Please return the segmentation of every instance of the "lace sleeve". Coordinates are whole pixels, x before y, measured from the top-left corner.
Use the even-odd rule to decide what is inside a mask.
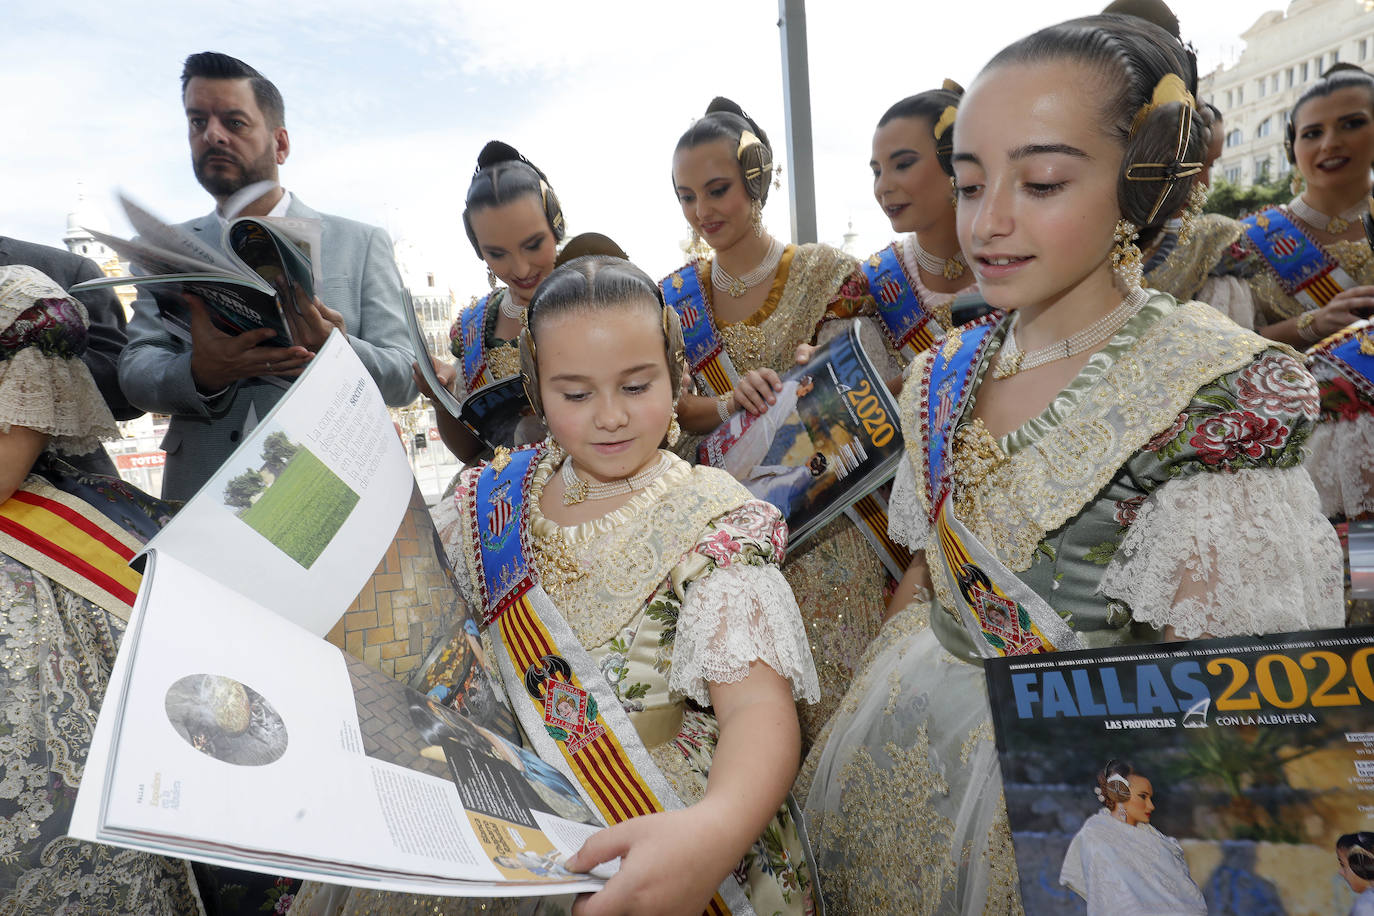
[[[1323,513],[1327,516],[1345,515],[1348,519],[1374,512],[1374,439],[1374,413],[1358,413],[1351,419],[1325,419],[1316,425],[1308,445],[1310,456],[1305,464],[1318,490]]]
[[[1295,468],[1199,473],[1163,484],[1145,501],[1098,586],[1099,593],[1127,602],[1135,619],[1161,629],[1171,625],[1180,638],[1278,632],[1343,626],[1342,560],[1335,531],[1320,512],[1316,491],[1305,469]]]
[[[792,683],[794,697],[814,703],[820,698],[818,680],[798,606],[788,584],[775,565],[734,563],[712,569],[709,573],[689,583],[679,616],[668,684],[670,691],[690,698],[703,705],[711,705],[708,683],[735,683],[747,676],[751,662],[762,661]]]
[[[1254,305],[1249,285],[1237,276],[1214,276],[1208,278],[1199,290],[1195,298],[1210,305],[1242,327],[1252,331],[1254,326]]]
[[[916,496],[917,484],[911,462],[904,458],[900,462],[894,478],[889,504],[889,536],[894,540],[903,544],[913,551],[925,549],[930,526],[928,519]]]

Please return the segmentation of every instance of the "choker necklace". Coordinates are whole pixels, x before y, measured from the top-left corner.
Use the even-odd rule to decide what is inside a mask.
[[[728,293],[735,298],[740,298],[751,288],[772,277],[780,263],[785,247],[781,241],[773,237],[768,251],[758,266],[737,278],[720,265],[718,257],[713,260],[711,276],[713,288]]]
[[[1120,304],[1087,327],[1066,338],[1030,351],[1021,351],[1016,343],[1014,331],[1019,312],[1014,313],[993,372],[994,379],[1002,379],[1056,361],[1068,358],[1092,348],[1111,337],[1133,317],[1149,298],[1143,288],[1137,288],[1124,298]]]
[[[1306,202],[1302,197],[1298,196],[1291,201],[1288,208],[1304,222],[1314,227],[1322,228],[1331,235],[1339,235],[1347,231],[1352,221],[1356,220],[1365,212],[1367,204],[1363,201],[1352,206],[1334,217],[1317,210]]]
[[[516,302],[509,288],[507,288],[500,300],[498,306],[500,313],[505,316],[514,320],[522,322],[525,314],[525,307]]]
[[[940,258],[922,249],[914,232],[907,235],[905,241],[919,266],[932,276],[941,276],[947,280],[956,280],[963,276],[968,267],[961,251],[956,251],[954,255],[948,258]]]
[[[632,476],[607,482],[589,482],[578,475],[573,468],[571,457],[566,458],[562,464],[561,475],[564,485],[563,501],[565,505],[575,505],[587,500],[599,500],[628,494],[647,487],[666,472],[672,466],[672,458],[666,453],[660,452],[658,461],[650,467]]]

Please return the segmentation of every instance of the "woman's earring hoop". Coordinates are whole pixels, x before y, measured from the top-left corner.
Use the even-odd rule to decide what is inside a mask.
[[[1135,241],[1138,235],[1137,226],[1122,218],[1116,225],[1114,232],[1115,243],[1111,251],[1110,259],[1113,272],[1123,291],[1130,292],[1143,286],[1143,264],[1141,252]]]

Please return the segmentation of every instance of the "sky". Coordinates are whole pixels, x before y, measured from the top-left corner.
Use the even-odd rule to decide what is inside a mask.
[[[486,289],[485,271],[462,231],[461,206],[479,149],[490,138],[510,142],[545,171],[562,202],[570,234],[592,230],[611,235],[650,275],[662,276],[680,264],[687,228],[673,194],[669,166],[676,141],[716,94],[733,98],[768,132],[784,174],[763,215],[771,232],[790,240],[778,0],[697,0],[684,4],[647,0],[384,0],[238,0],[214,5],[183,0],[130,0],[98,5],[79,0],[11,4],[0,32],[0,76],[11,126],[0,141],[0,234],[57,245],[81,193],[117,235],[130,231],[112,196],[119,188],[172,222],[205,214],[213,203],[192,177],[179,89],[180,62],[191,52],[216,49],[246,60],[276,83],[284,96],[292,153],[281,171],[282,184],[316,209],[380,225],[401,240],[412,271],[433,272],[464,301]],[[878,249],[894,235],[872,197],[869,161],[873,126],[891,103],[951,78],[967,87],[989,57],[1016,38],[1055,21],[1099,11],[1106,0],[811,0],[806,9],[819,237],[838,245],[851,222],[860,253]],[[1185,36],[1197,49],[1201,74],[1234,61],[1244,46],[1240,35],[1268,9],[1283,9],[1287,0],[1171,0]]]

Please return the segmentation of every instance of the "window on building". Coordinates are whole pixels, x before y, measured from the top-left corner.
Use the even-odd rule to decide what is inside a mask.
[[[1305,82],[1308,80],[1309,64],[1305,62],[1300,65],[1300,82]]]
[[[1255,181],[1267,181],[1270,175],[1271,167],[1271,159],[1267,156],[1257,157],[1254,161],[1254,171]]]
[[[1237,128],[1229,132],[1226,137],[1225,146],[1230,147],[1238,145],[1243,142],[1243,135],[1241,129]]]
[[[1272,120],[1271,118],[1267,118],[1259,124],[1255,133],[1256,138],[1261,138],[1269,135],[1270,133]]]
[[[1270,88],[1271,92],[1275,92],[1279,91],[1279,73],[1274,73],[1271,78],[1271,84]]]
[[[1244,102],[1244,92],[1243,87],[1237,87],[1236,92],[1236,104],[1241,106]]]
[[[1239,183],[1241,178],[1241,169],[1238,165],[1225,168],[1224,173],[1225,180],[1233,184]]]
[[[432,272],[426,274],[427,282],[427,286],[431,288],[435,286],[435,276]]]
[[[1367,39],[1360,39],[1357,44],[1357,54],[1358,60],[1365,60],[1367,56]]]
[[[1340,61],[1339,49],[1337,48],[1330,53],[1330,62],[1328,66],[1333,65]]]
[[[1267,90],[1267,82],[1265,78],[1260,78],[1257,82],[1257,95],[1261,98],[1265,97]]]
[[[1294,68],[1291,67],[1286,70],[1285,88],[1291,88],[1294,84]]]

